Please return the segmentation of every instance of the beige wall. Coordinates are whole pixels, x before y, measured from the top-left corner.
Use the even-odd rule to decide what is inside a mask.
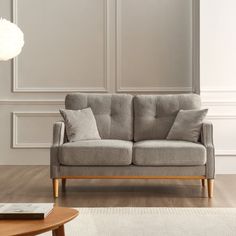
[[[236,30],[236,13],[235,15],[236,4],[236,0],[203,0],[201,3],[200,15],[201,23],[201,48],[200,52],[201,58],[201,94],[205,106],[209,108],[209,119],[214,123],[214,138],[216,149],[216,167],[217,173],[236,173],[236,63]]]
[[[13,18],[25,33],[25,46],[20,56],[13,62],[0,62],[0,126],[1,134],[0,151],[1,149],[0,164],[49,164],[49,149],[52,133],[52,123],[59,119],[58,109],[63,106],[63,100],[66,93],[74,91],[89,92],[148,92],[153,93],[160,92],[185,92],[192,91],[192,80],[194,72],[193,51],[194,46],[192,32],[192,1],[179,0],[59,0],[0,0],[0,16],[9,19]]]

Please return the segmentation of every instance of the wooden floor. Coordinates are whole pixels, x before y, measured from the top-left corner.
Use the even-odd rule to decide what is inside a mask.
[[[199,180],[68,180],[66,192],[59,192],[59,198],[55,201],[58,206],[81,207],[236,207],[236,190],[235,186],[236,180],[236,175],[217,175],[215,182],[215,193],[212,199],[207,198],[207,188],[202,188]],[[45,166],[0,166],[0,202],[53,202],[51,180],[49,177],[49,167]]]

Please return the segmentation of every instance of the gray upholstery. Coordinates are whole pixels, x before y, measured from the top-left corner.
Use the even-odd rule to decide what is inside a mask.
[[[66,128],[66,133],[69,141],[71,142],[83,140],[94,140],[101,139],[100,135],[99,135],[97,127],[95,118],[91,108],[87,108],[80,110],[76,110],[60,109],[60,112],[64,120]]]
[[[172,126],[170,130],[166,139],[173,140],[183,140],[193,142],[198,142],[202,125],[204,119],[207,113],[208,109],[204,109],[202,110],[180,110],[177,115],[173,125]]]
[[[212,123],[208,121],[204,121],[202,127],[201,137],[201,141],[206,148],[207,152],[207,156],[206,173],[206,177],[210,179],[213,179],[215,176],[215,151],[213,141],[213,127]]]
[[[133,162],[135,165],[152,166],[188,166],[201,165],[205,165],[206,161],[206,149],[203,145],[199,143],[195,143],[184,141],[160,140],[147,140],[145,141],[139,141],[134,144],[133,153]]]
[[[60,165],[58,156],[59,152],[59,148],[65,141],[65,126],[64,122],[56,122],[53,126],[53,141],[52,145],[50,149],[50,172],[51,178],[55,175],[59,175],[59,169]]]
[[[174,121],[177,114],[180,109],[187,110],[196,109],[200,109],[201,103],[200,96],[195,94],[181,94],[177,95],[138,95],[134,97],[134,141],[157,139],[165,139]]]
[[[70,143],[66,143],[61,146],[59,150],[59,159],[61,164],[66,165],[91,165],[104,166],[108,165],[112,166],[117,165],[130,165],[132,161],[132,149],[133,143],[129,141],[119,140],[103,139],[105,140],[86,140],[75,142]]]
[[[59,178],[63,176],[95,176],[93,177],[102,176],[135,176],[133,177],[140,176],[154,176],[152,177],[159,176],[201,176],[205,175],[205,166],[162,166],[137,166],[133,165],[125,166],[72,166],[66,166],[60,165],[59,171],[60,170],[59,174],[53,172],[53,178]]]
[[[134,97],[130,95],[92,94],[71,94],[66,97],[66,108],[74,110],[90,107],[94,113],[100,135],[103,140],[91,141],[82,141],[74,143],[68,143],[65,131],[65,126],[63,122],[58,122],[53,125],[53,143],[51,149],[51,155],[50,170],[51,178],[60,178],[64,176],[134,176],[134,178],[138,176],[204,176],[209,179],[215,178],[215,158],[213,140],[213,127],[211,123],[204,121],[202,125],[200,143],[195,143],[178,141],[164,140],[168,133],[175,119],[176,115],[180,109],[188,110],[195,109],[200,109],[200,96],[191,94],[179,95],[138,95]],[[133,144],[133,136],[136,141],[140,141]],[[133,119],[134,121],[134,136],[133,133]],[[132,159],[135,164],[131,163]]]
[[[102,139],[108,139],[133,140],[133,114],[132,95],[107,94],[71,94],[66,96],[65,105],[66,109],[76,110],[91,107],[95,117],[99,133]]]

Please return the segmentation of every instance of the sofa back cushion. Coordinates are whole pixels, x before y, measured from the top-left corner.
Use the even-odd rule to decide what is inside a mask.
[[[102,139],[112,139],[129,140],[133,140],[133,98],[131,95],[123,94],[93,94],[80,93],[76,94],[70,94],[66,96],[65,103],[65,109],[76,110],[83,109],[89,107],[91,108],[95,117],[99,133]]]
[[[177,114],[180,109],[184,110],[201,109],[201,100],[199,95],[193,94],[178,94],[176,95],[138,95],[134,97],[134,140],[137,141],[143,140],[164,139],[167,137],[168,133],[174,122],[175,118]]]

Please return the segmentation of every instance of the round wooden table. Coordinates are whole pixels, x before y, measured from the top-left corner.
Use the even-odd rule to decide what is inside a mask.
[[[44,219],[40,220],[0,220],[0,235],[3,236],[13,236],[11,235],[20,236],[31,236],[35,235],[49,231],[52,231],[52,235],[55,236],[63,236],[65,235],[64,230],[64,224],[70,221],[76,217],[79,213],[77,210],[69,208],[58,207],[54,207],[53,211]]]

